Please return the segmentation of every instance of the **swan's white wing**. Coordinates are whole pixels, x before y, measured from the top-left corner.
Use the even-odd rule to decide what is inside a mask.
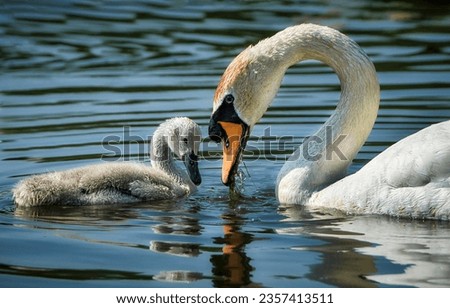
[[[446,121],[431,126],[403,139],[380,154],[356,173],[341,180],[321,191],[313,194],[309,205],[317,207],[331,207],[338,208],[350,213],[384,214],[407,217],[450,219],[450,121]]]

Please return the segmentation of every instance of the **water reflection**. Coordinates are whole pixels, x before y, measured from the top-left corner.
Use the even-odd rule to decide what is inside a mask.
[[[100,224],[117,221],[124,221],[136,219],[150,219],[154,216],[144,217],[147,212],[153,213],[168,212],[166,213],[176,212],[182,209],[182,199],[177,202],[172,202],[164,200],[160,202],[153,202],[138,204],[127,204],[75,207],[77,206],[55,206],[33,207],[17,207],[13,209],[14,215],[19,218],[30,219],[35,219],[39,221],[48,221],[60,223],[81,225]],[[171,218],[171,216],[163,216],[158,219],[172,221],[178,218]],[[185,217],[180,219],[190,219]]]
[[[246,219],[236,209],[231,200],[230,208],[221,215],[223,236],[212,238],[214,246],[202,245],[196,243],[180,242],[156,241],[151,241],[150,246],[150,250],[180,257],[198,257],[204,252],[211,253],[210,259],[212,276],[210,278],[215,287],[242,287],[259,286],[251,280],[251,273],[254,269],[251,265],[251,258],[247,256],[246,250],[246,246],[252,242],[254,236],[251,233],[243,232],[241,228],[245,225]],[[173,219],[161,218],[157,220],[164,220],[166,224],[159,224],[152,228],[156,233],[171,234],[183,234],[198,235],[195,231],[197,228],[193,228],[192,222],[196,221],[198,229],[202,229],[198,220],[192,219],[185,219],[177,215],[176,220],[176,227],[173,226]],[[173,272],[165,272],[159,275],[157,279],[190,282],[203,278],[205,277],[201,274],[183,271],[177,271]],[[188,232],[192,229],[195,232]]]
[[[198,218],[186,216],[178,215],[180,216],[166,216],[154,217],[155,220],[163,223],[156,225],[152,227],[155,233],[168,234],[177,234],[196,235],[200,235],[202,227],[200,226]]]
[[[152,281],[153,276],[135,272],[120,271],[96,269],[88,270],[90,269],[83,269],[47,268],[29,267],[0,264],[0,273],[8,275],[25,276],[23,277],[39,278],[56,279],[65,280],[69,279],[73,281],[72,285],[76,285],[75,281],[84,281],[93,280],[106,281],[110,280],[113,281],[118,279],[125,280],[143,280]],[[18,279],[11,276],[10,279],[12,280]],[[40,285],[40,287],[45,287],[45,283]],[[21,285],[20,281],[18,285]]]
[[[161,253],[165,253],[178,256],[189,257],[197,257],[200,253],[200,244],[188,243],[172,242],[154,241],[150,241],[150,250]]]
[[[162,271],[153,277],[153,279],[166,282],[178,282],[189,283],[194,282],[200,280],[204,278],[202,274],[203,273],[184,271],[173,271],[165,272],[167,271]]]
[[[410,285],[420,287],[450,287],[450,261],[449,257],[450,253],[450,235],[448,231],[449,222],[404,221],[382,217],[360,217],[338,223],[335,228],[348,233],[338,236],[345,240],[351,236],[360,241],[370,242],[372,244],[357,248],[357,252],[376,258],[385,258],[394,264],[402,266],[402,271],[391,271],[384,273],[382,268],[377,268],[376,272],[367,278],[380,283]]]
[[[296,247],[292,249],[302,249],[319,252],[323,255],[321,263],[312,267],[309,275],[312,279],[343,287],[374,287],[380,284],[425,287],[450,286],[448,279],[450,275],[450,248],[447,244],[450,240],[448,229],[449,223],[443,222],[437,222],[401,220],[387,217],[371,216],[348,217],[338,213],[310,213],[306,214],[309,220],[305,220],[305,209],[301,210],[297,207],[283,207],[280,212],[287,217],[286,221],[296,221],[300,223],[300,227],[292,228],[280,228],[277,232],[298,235],[306,235],[325,241],[324,245],[309,247]]]
[[[212,282],[215,287],[248,287],[252,285],[250,272],[254,270],[250,263],[251,263],[251,258],[246,255],[245,246],[252,241],[253,235],[249,233],[243,232],[240,230],[245,221],[239,214],[233,213],[229,213],[227,214],[223,214],[221,218],[224,222],[223,227],[223,237],[217,238],[214,239],[214,243],[222,245],[222,254],[213,254],[210,260],[212,264],[212,269],[213,277]]]

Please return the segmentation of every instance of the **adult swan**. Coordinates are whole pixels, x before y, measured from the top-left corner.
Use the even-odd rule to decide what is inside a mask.
[[[233,184],[242,151],[253,127],[263,115],[276,95],[286,70],[298,62],[309,59],[319,60],[330,66],[337,74],[341,83],[341,96],[335,111],[322,127],[310,137],[314,142],[306,142],[298,148],[281,169],[277,179],[276,195],[281,203],[304,205],[315,208],[336,208],[352,214],[383,214],[404,217],[450,220],[450,121],[436,124],[404,139],[390,147],[353,175],[344,177],[348,167],[367,138],[375,121],[379,105],[379,85],[374,66],[362,49],[351,39],[335,30],[322,26],[304,24],[288,28],[244,50],[233,60],[224,73],[215,92],[213,110],[209,126],[209,135],[214,141],[223,143],[222,182],[226,185]],[[329,144],[317,140],[327,140],[326,134],[330,127],[333,135],[341,138],[339,145],[340,155],[331,155]],[[308,153],[318,159],[309,160],[302,155],[304,144],[308,144]]]

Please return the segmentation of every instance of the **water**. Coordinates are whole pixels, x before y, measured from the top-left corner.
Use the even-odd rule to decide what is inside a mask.
[[[54,208],[15,210],[10,191],[15,183],[28,175],[90,164],[105,160],[138,160],[147,162],[147,141],[159,123],[172,116],[187,116],[199,122],[206,137],[215,86],[228,63],[243,48],[288,26],[302,22],[313,22],[334,27],[349,35],[363,47],[375,63],[381,84],[382,100],[379,115],[374,129],[349,172],[354,172],[392,143],[429,125],[450,118],[450,6],[443,1],[341,1],[338,8],[329,1],[123,1],[43,0],[39,1],[0,1],[0,286],[174,287],[214,287],[237,286],[292,287],[450,287],[450,223],[401,220],[385,217],[349,217],[308,212],[305,208],[280,206],[274,196],[274,183],[277,173],[290,151],[324,122],[333,110],[339,95],[339,82],[331,70],[317,62],[308,62],[291,68],[273,105],[254,130],[248,146],[256,151],[246,151],[242,173],[245,178],[243,197],[232,202],[220,180],[220,148],[207,139],[203,141],[201,167],[203,182],[198,193],[184,200],[118,207]],[[293,136],[285,150],[271,151],[269,145],[281,136]],[[111,136],[121,139],[108,147]]]

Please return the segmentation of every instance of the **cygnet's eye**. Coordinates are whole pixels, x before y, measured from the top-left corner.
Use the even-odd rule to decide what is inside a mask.
[[[230,94],[229,94],[225,96],[223,101],[228,104],[230,104],[234,102],[234,96]]]

